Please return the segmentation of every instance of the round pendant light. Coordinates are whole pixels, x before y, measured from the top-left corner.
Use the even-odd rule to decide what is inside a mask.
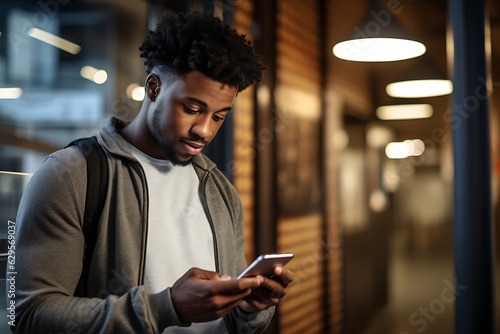
[[[383,62],[396,61],[413,58],[423,55],[426,51],[425,45],[415,40],[396,20],[397,15],[402,9],[392,3],[382,0],[371,0],[370,9],[364,20],[354,27],[349,37],[333,46],[332,51],[335,56],[343,60],[362,62]]]
[[[453,86],[451,80],[441,79],[423,79],[421,80],[411,80],[395,82],[391,83],[386,86],[386,91],[389,96],[399,98],[419,98],[441,96],[451,94],[453,90]]]
[[[430,118],[433,114],[433,109],[431,105],[427,104],[403,104],[399,105],[389,105],[381,106],[376,109],[376,114],[379,119],[384,120],[402,120],[417,119]]]
[[[376,38],[367,38],[355,39],[343,41],[335,45],[332,50],[333,54],[338,58],[351,61],[366,62],[384,62],[404,60],[420,56],[426,52],[426,48],[422,43],[412,40],[397,38],[386,38],[378,37]]]

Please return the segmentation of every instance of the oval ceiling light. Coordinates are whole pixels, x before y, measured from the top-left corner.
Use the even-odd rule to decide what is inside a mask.
[[[451,94],[453,90],[453,85],[450,80],[440,79],[426,79],[422,80],[412,80],[396,82],[386,85],[386,91],[389,96],[399,98],[419,98],[441,96]]]
[[[370,0],[369,9],[364,19],[359,22],[353,29],[351,33],[342,41],[335,45],[332,49],[333,54],[338,58],[350,61],[365,62],[383,62],[398,61],[417,57],[423,55],[426,51],[425,45],[419,42],[402,26],[398,22],[396,17],[403,10],[403,6],[397,5],[393,2],[385,0]]]
[[[427,104],[404,104],[402,105],[389,105],[378,107],[376,110],[376,114],[379,119],[384,120],[397,120],[420,119],[427,118],[431,117],[433,113],[433,109],[431,105]]]
[[[425,45],[419,42],[407,39],[393,38],[361,38],[359,39],[346,40],[335,45],[332,50],[333,54],[338,58],[351,61],[366,62],[384,62],[404,60],[417,57],[423,55],[426,51]]]

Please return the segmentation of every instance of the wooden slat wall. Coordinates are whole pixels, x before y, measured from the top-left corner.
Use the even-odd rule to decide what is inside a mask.
[[[323,218],[320,207],[315,207],[315,198],[319,196],[320,160],[319,149],[321,140],[318,131],[320,127],[322,89],[320,23],[319,1],[277,0],[277,11],[276,108],[280,113],[284,113],[288,122],[281,131],[277,131],[278,145],[278,192],[280,208],[277,230],[278,234],[277,241],[278,251],[295,253],[295,257],[290,267],[296,273],[296,281],[291,285],[286,299],[279,307],[279,333],[295,334],[324,333],[326,320],[325,303],[325,281],[324,272],[326,263],[322,243],[324,239]],[[312,196],[304,198],[300,191],[305,191]],[[308,203],[304,204],[300,199],[305,199]],[[298,211],[290,215],[293,210]]]
[[[326,205],[325,218],[321,213],[321,208],[313,209],[299,215],[280,214],[277,224],[277,251],[292,251],[297,255],[290,265],[296,275],[296,281],[290,286],[288,295],[279,308],[279,333],[293,334],[314,333],[341,333],[342,301],[340,235],[338,223],[336,164],[335,147],[328,143],[330,138],[325,134],[324,138],[313,132],[322,128],[326,131],[336,131],[341,128],[339,106],[327,102],[327,117],[323,118],[322,104],[323,96],[321,58],[323,50],[321,45],[319,0],[304,2],[297,0],[277,0],[276,79],[276,108],[279,113],[276,132],[278,156],[299,154],[297,164],[293,163],[291,168],[304,171],[295,174],[302,178],[305,172],[316,174],[313,181],[327,184],[323,195]],[[234,174],[235,186],[240,194],[245,212],[246,253],[248,262],[255,258],[254,239],[254,193],[255,177],[254,162],[255,157],[254,110],[253,88],[249,88],[238,96],[234,115],[235,157]],[[253,0],[240,0],[234,11],[234,22],[236,30],[251,37],[254,9]],[[299,131],[300,145],[286,145],[292,131]],[[304,152],[305,138],[308,146],[315,145],[313,152]],[[282,191],[279,180],[284,175],[278,170],[278,192]],[[332,173],[324,180],[319,180],[322,169],[325,174]],[[319,151],[321,139],[325,142],[324,151]],[[330,155],[321,166],[321,155]],[[312,168],[305,160],[310,160],[318,166]],[[328,283],[326,279],[324,273],[328,271]],[[308,139],[301,136],[307,134]]]
[[[254,179],[255,175],[254,170],[255,149],[254,144],[255,140],[254,135],[254,88],[250,87],[241,92],[236,100],[234,110],[234,184],[240,196],[244,210],[245,222],[244,226],[246,245],[245,252],[248,264],[255,258],[254,241]],[[253,23],[253,4],[251,0],[239,0],[234,9],[234,24],[237,31],[251,39],[251,27]]]
[[[326,318],[324,300],[324,275],[325,257],[322,230],[322,217],[319,213],[314,215],[283,219],[278,222],[278,247],[280,251],[292,251],[296,255],[289,266],[295,273],[296,279],[289,287],[289,293],[279,308],[280,333],[295,334],[324,333]]]

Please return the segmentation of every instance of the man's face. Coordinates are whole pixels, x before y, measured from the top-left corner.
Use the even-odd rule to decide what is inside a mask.
[[[150,112],[147,119],[149,131],[167,159],[177,165],[188,165],[193,157],[201,152],[204,147],[210,143],[217,133],[231,108],[237,93],[237,87],[225,85],[210,78],[198,71],[193,71],[163,83],[156,99],[156,105],[152,113]]]

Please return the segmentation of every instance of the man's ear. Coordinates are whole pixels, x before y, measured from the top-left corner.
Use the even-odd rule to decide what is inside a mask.
[[[151,102],[155,102],[156,99],[160,91],[161,85],[161,81],[158,75],[153,73],[150,73],[147,77],[145,87],[147,96]]]

